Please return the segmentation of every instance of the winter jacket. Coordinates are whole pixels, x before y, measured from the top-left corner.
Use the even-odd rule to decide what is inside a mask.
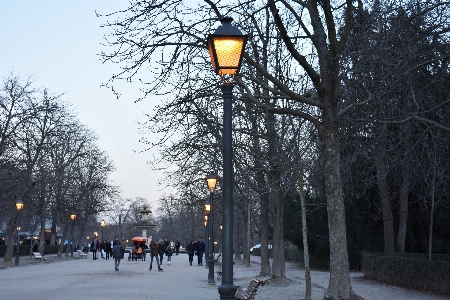
[[[150,250],[151,256],[157,256],[159,251],[158,250],[158,244],[154,241],[152,240],[150,243]]]

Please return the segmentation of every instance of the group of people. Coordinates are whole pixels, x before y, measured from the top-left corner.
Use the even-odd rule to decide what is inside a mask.
[[[90,249],[93,254],[93,260],[97,260],[97,252],[101,250],[101,257],[108,260],[111,255],[115,260],[115,271],[119,271],[120,260],[124,258],[124,254],[125,250],[127,244],[123,236],[120,242],[117,237],[112,241],[107,240],[100,243],[96,237],[90,244]],[[103,252],[105,252],[105,257],[103,256]]]
[[[118,244],[120,244],[124,250],[126,246],[126,242],[123,236],[121,241],[120,242],[116,236],[114,240],[112,240],[108,239],[101,242],[99,241],[97,237],[90,243],[90,249],[93,254],[93,258],[94,260],[98,259],[97,254],[99,251],[102,259],[109,259],[111,256],[113,259],[113,247]]]
[[[117,237],[113,240],[107,240],[100,243],[96,237],[90,244],[90,249],[93,254],[93,260],[97,260],[97,252],[101,250],[101,258],[108,259],[111,257],[115,259],[115,271],[119,271],[120,260],[123,259],[125,250],[127,244],[123,236],[120,242]],[[167,262],[169,266],[171,263],[173,254],[178,255],[180,250],[181,244],[178,240],[175,243],[173,240],[169,241],[166,239],[157,241],[157,240],[152,239],[149,246],[150,258],[150,262],[149,271],[151,271],[154,257],[156,257],[156,260],[158,271],[163,271],[162,267],[164,255],[167,255]],[[203,256],[206,246],[201,237],[199,237],[197,241],[191,240],[186,249],[189,257],[189,264],[192,265],[194,255],[198,256],[198,266],[203,266]],[[102,255],[104,251],[105,256]]]
[[[167,257],[167,262],[169,266],[171,263],[171,258],[174,252],[178,256],[181,245],[178,240],[175,244],[173,241],[169,241],[160,239],[159,241],[153,240],[150,243],[150,264],[149,271],[152,271],[153,258],[156,257],[156,262],[158,267],[158,271],[163,271],[162,267],[163,259],[165,253]],[[198,266],[203,266],[203,255],[206,246],[201,237],[199,237],[195,243],[192,239],[186,249],[188,253],[190,266],[192,266],[193,258],[194,254],[198,256]]]
[[[198,266],[202,266],[203,264],[203,254],[205,250],[206,246],[202,239],[202,237],[199,237],[197,241],[195,243],[192,239],[186,249],[189,257],[189,262],[192,267],[192,264],[194,255],[197,255],[198,259]]]

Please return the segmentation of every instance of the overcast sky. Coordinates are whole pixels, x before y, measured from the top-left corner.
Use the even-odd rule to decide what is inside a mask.
[[[99,26],[106,20],[96,17],[95,11],[103,14],[126,8],[129,1],[123,0],[0,0],[0,77],[4,78],[12,72],[24,78],[33,74],[35,81],[35,87],[45,87],[56,94],[63,93],[62,99],[72,104],[77,112],[81,122],[96,132],[99,138],[98,144],[101,149],[105,150],[115,163],[117,170],[111,177],[123,190],[123,198],[145,197],[150,201],[153,209],[161,193],[157,183],[162,174],[151,170],[150,166],[146,163],[152,152],[139,153],[146,147],[138,140],[143,136],[139,134],[137,121],[146,121],[144,113],[150,113],[158,100],[154,97],[134,104],[138,94],[131,84],[123,91],[120,100],[116,98],[109,89],[99,87],[114,73],[118,73],[115,65],[102,65],[97,54],[106,49],[101,44],[103,36],[108,30]]]

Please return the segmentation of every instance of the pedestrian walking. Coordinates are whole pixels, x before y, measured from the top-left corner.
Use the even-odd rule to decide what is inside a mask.
[[[195,250],[195,245],[193,240],[192,239],[186,249],[189,257],[189,262],[192,267],[193,258]]]
[[[205,250],[205,244],[202,239],[202,237],[199,237],[197,242],[195,244],[194,250],[195,250],[198,257],[198,266],[202,266],[202,262],[203,254]]]
[[[100,248],[101,258],[104,259],[105,259],[104,255],[105,245],[105,241],[102,241],[100,244]]]
[[[170,265],[172,256],[174,251],[174,248],[173,250],[172,246],[169,245],[166,250],[167,260],[169,265]]]
[[[97,251],[99,250],[100,246],[100,244],[97,238],[97,236],[91,243],[91,250],[93,254],[93,260],[96,260],[97,258]]]
[[[113,255],[115,262],[115,270],[116,272],[120,270],[119,269],[120,262],[122,258],[122,246],[120,244],[116,244],[113,248]]]
[[[105,259],[108,260],[110,256],[111,251],[112,253],[112,248],[111,243],[109,239],[107,239],[105,245]]]
[[[124,237],[122,237],[121,241],[120,245],[121,243],[122,251],[122,260],[124,257],[125,249],[127,245],[127,243]]]
[[[175,244],[175,250],[177,257],[179,254],[180,246],[181,246],[180,242],[177,240]]]
[[[164,252],[165,246],[164,242],[161,238],[158,242],[158,252],[160,259],[160,265],[162,265],[162,263],[165,251]]]
[[[158,255],[159,255],[158,247],[158,243],[154,240],[152,239],[150,243],[150,264],[149,271],[153,270],[152,269],[153,258],[156,257],[157,267],[158,265],[158,271],[163,271],[163,270],[160,266],[159,259]]]

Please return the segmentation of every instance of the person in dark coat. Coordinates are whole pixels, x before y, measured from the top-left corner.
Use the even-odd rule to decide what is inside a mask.
[[[179,255],[180,246],[181,246],[180,242],[177,240],[175,244],[175,249],[176,255]]]
[[[97,236],[91,243],[91,250],[93,254],[93,260],[96,260],[97,258],[97,252],[100,248],[100,244],[97,238]]]
[[[114,245],[113,250],[113,256],[115,260],[115,271],[119,271],[119,268],[120,262],[122,258],[122,248],[121,244],[116,244],[118,245]]]
[[[186,249],[189,257],[189,262],[192,267],[193,258],[195,250],[195,247],[194,242],[192,239]]]
[[[161,238],[158,242],[158,251],[160,258],[160,265],[162,265],[162,263],[165,251],[165,245],[163,240]]]
[[[172,247],[169,245],[166,250],[167,259],[169,266],[171,262],[171,258],[172,256],[174,251]]]
[[[159,255],[158,247],[158,243],[154,240],[152,239],[150,243],[150,264],[149,271],[153,270],[152,269],[153,258],[156,257],[157,267],[158,265],[158,271],[163,271],[163,270],[160,266],[159,259],[158,255]]]
[[[105,245],[105,259],[108,260],[110,256],[110,254],[112,251],[111,243],[109,239],[107,239]]]
[[[198,266],[202,266],[202,262],[203,254],[205,250],[206,245],[205,244],[202,239],[202,237],[199,237],[197,243],[196,241],[195,246],[194,250],[195,250],[198,257]]]

